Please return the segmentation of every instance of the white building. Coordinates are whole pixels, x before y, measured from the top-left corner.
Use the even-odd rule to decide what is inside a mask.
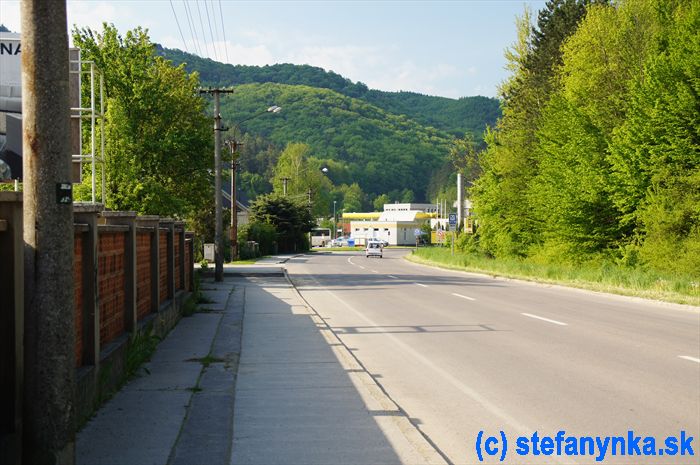
[[[364,213],[343,213],[343,220],[350,220],[350,236],[355,239],[355,244],[362,245],[369,239],[379,239],[387,241],[391,245],[414,245],[416,240],[416,233],[426,221],[435,216],[438,207],[434,204],[413,204],[409,203],[397,204],[384,204],[384,212]]]

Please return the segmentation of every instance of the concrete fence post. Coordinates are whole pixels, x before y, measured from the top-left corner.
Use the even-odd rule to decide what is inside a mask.
[[[95,366],[94,374],[97,376],[100,354],[100,304],[99,287],[99,257],[98,214],[104,210],[103,204],[74,203],[74,222],[88,225],[88,232],[83,235],[82,272],[83,329],[83,356],[82,364]]]
[[[173,300],[175,293],[175,249],[174,245],[175,241],[175,223],[173,219],[167,218],[162,218],[160,221],[160,228],[167,228],[167,296],[169,300]]]
[[[194,232],[185,232],[186,239],[189,239],[188,243],[189,251],[189,261],[187,265],[189,269],[189,276],[188,291],[193,292],[195,288],[194,287],[194,241]]]
[[[24,366],[23,353],[24,315],[23,285],[24,261],[22,194],[18,192],[0,192],[0,257],[0,297],[1,301],[0,322],[0,380],[0,411],[4,412],[0,420],[0,463],[14,465],[22,463],[22,413]]]
[[[136,218],[137,226],[145,228],[151,228],[151,239],[150,258],[151,270],[151,313],[157,313],[160,307],[159,282],[160,271],[159,250],[160,235],[159,230],[159,216],[155,215],[143,215]]]
[[[129,230],[126,236],[125,247],[126,260],[124,266],[125,277],[124,275],[125,284],[124,288],[125,296],[124,312],[125,316],[125,330],[132,333],[137,330],[137,269],[136,216],[136,212],[130,211],[103,211],[100,220],[100,224],[128,226]]]
[[[186,290],[187,286],[185,280],[185,268],[186,264],[185,257],[185,223],[180,221],[175,223],[176,230],[176,239],[178,242],[178,246],[180,253],[178,258],[179,272],[179,281],[180,285],[178,290]]]

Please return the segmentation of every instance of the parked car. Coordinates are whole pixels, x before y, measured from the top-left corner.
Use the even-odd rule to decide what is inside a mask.
[[[381,242],[377,241],[368,241],[366,245],[365,252],[367,258],[371,257],[375,257],[382,258],[383,256],[383,246]]]
[[[329,248],[330,247],[347,247],[349,246],[348,237],[343,236],[332,240],[328,243]]]

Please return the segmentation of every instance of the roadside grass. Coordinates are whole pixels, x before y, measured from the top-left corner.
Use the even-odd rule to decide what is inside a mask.
[[[561,264],[540,264],[518,259],[493,259],[478,255],[456,252],[453,257],[449,248],[435,247],[426,247],[418,249],[406,257],[409,261],[437,266],[444,268],[478,273],[550,284],[556,284],[597,291],[691,305],[700,306],[700,278],[687,275],[671,275],[645,269],[624,267],[608,262],[575,265]]]

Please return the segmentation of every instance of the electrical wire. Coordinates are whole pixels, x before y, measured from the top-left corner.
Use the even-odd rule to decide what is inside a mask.
[[[204,4],[207,18],[212,45],[215,61],[219,61],[216,47],[216,43],[214,39],[214,35],[212,30],[209,12],[209,8],[208,8],[206,0],[205,0]]]
[[[183,3],[186,14],[191,35],[193,41],[194,49],[196,54],[201,55],[198,37],[197,37],[195,28],[193,28],[193,19],[186,0],[183,0]]]
[[[172,11],[182,40],[185,51],[189,53],[189,52],[183,33],[179,23],[177,15],[173,5],[172,0],[169,0]]]
[[[202,36],[204,40],[204,45],[206,52],[207,57],[211,59],[211,56],[209,52],[208,47],[206,36],[206,33],[204,29],[203,24],[201,12],[198,1],[194,1],[197,7],[201,30],[202,32]]]
[[[221,4],[221,0],[219,0],[220,19],[221,19],[222,30],[224,41],[224,48],[226,56],[226,63],[230,63],[228,53],[228,44],[226,40],[225,29],[223,20],[223,16]]]

